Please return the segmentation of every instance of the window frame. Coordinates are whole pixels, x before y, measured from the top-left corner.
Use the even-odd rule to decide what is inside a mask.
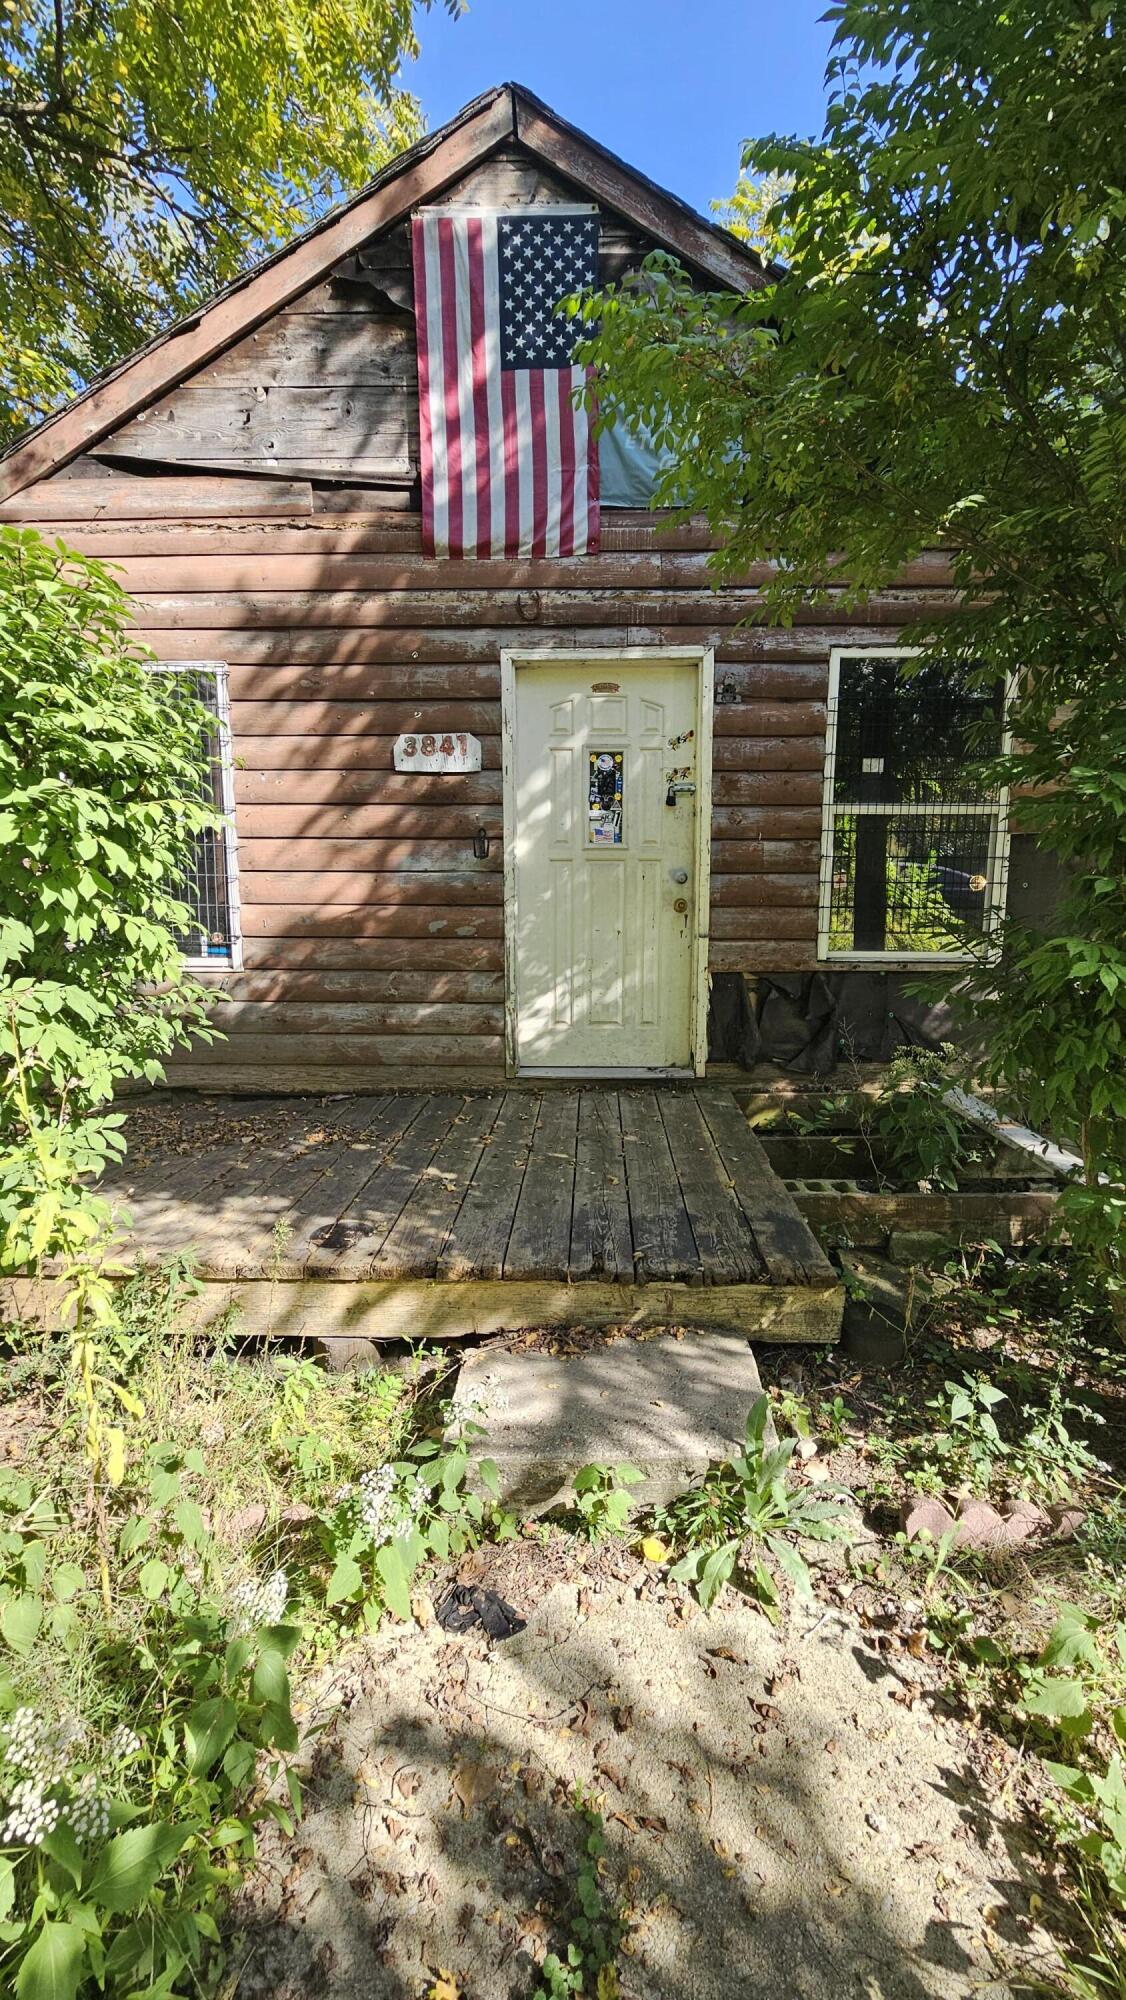
[[[218,737],[219,809],[223,817],[223,835],[230,943],[229,955],[222,959],[212,956],[183,954],[185,969],[197,972],[225,973],[243,970],[243,946],[235,811],[233,742],[230,717],[229,666],[226,661],[208,660],[161,660],[148,663],[148,670],[154,673],[213,674],[215,678],[215,713]]]
[[[965,951],[831,950],[832,880],[837,810],[833,796],[842,661],[853,659],[882,658],[907,659],[920,657],[925,649],[901,645],[839,646],[830,649],[823,770],[818,906],[817,963],[829,966],[876,966],[885,970],[959,966],[973,963],[974,953]],[[982,936],[988,950],[1004,917],[1007,892],[1010,840],[1010,790],[1005,786],[989,806],[952,805],[947,809],[951,816],[969,815],[990,821],[991,830]],[[1008,719],[1012,680],[1006,686],[1002,708],[1001,755],[1010,754],[1013,739]],[[895,817],[894,807],[882,817]]]

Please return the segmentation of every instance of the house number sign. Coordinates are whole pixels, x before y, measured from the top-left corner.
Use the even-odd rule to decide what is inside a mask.
[[[437,774],[478,773],[482,767],[481,743],[475,736],[463,731],[457,732],[407,733],[399,735],[394,746],[394,767],[396,771]]]

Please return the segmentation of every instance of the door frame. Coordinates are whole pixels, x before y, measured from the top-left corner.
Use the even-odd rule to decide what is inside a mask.
[[[573,668],[578,675],[587,667],[619,667],[624,671],[651,666],[677,665],[693,669],[696,676],[695,724],[697,751],[694,887],[695,922],[691,966],[692,1075],[702,1077],[706,1070],[709,979],[711,839],[712,835],[712,758],[714,683],[714,652],[713,648],[623,646],[619,648],[529,648],[500,650],[504,885],[505,1063],[507,1076],[517,1076],[516,803],[516,679],[521,668],[550,666]],[[566,1073],[579,1077],[590,1072],[578,1069]]]

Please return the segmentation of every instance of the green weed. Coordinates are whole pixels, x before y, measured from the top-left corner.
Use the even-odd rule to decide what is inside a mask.
[[[764,1395],[754,1402],[747,1419],[742,1450],[718,1465],[665,1508],[655,1511],[653,1528],[684,1552],[669,1571],[672,1578],[692,1585],[703,1609],[708,1610],[738,1570],[744,1585],[773,1621],[778,1618],[780,1598],[775,1578],[763,1557],[767,1555],[801,1595],[810,1595],[808,1567],[793,1540],[797,1537],[829,1541],[845,1532],[836,1500],[814,1496],[793,1484],[788,1474],[797,1439],[768,1444],[769,1402]]]
[[[629,1464],[619,1464],[613,1467],[592,1463],[581,1468],[573,1480],[574,1509],[586,1539],[593,1545],[607,1537],[621,1535],[625,1530],[631,1510],[630,1488],[642,1482],[643,1474]]]

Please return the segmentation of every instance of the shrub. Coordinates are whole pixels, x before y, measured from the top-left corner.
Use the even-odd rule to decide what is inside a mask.
[[[159,1078],[162,1058],[191,1032],[204,1032],[204,988],[185,976],[178,939],[189,914],[173,888],[188,860],[193,836],[216,819],[201,801],[210,719],[170,676],[151,673],[130,638],[128,600],[104,566],[30,531],[0,528],[0,1266],[17,1269],[49,1254],[74,1255],[96,1236],[106,1216],[83,1190],[86,1178],[122,1152],[121,1119],[105,1109],[116,1084],[131,1077]]]

